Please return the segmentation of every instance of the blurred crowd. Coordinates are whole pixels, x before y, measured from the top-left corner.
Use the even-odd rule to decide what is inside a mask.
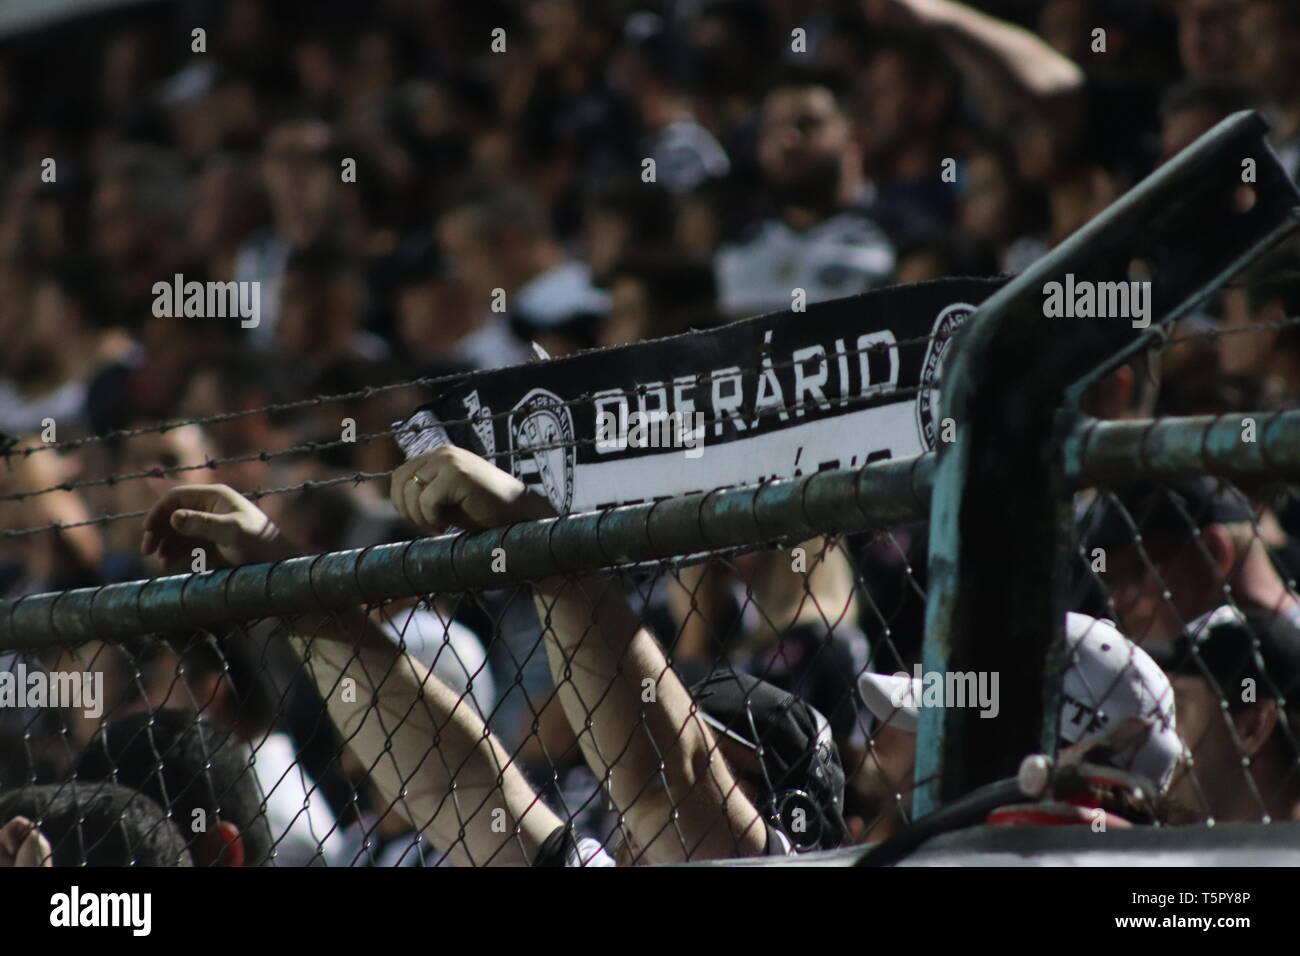
[[[656,338],[789,307],[796,286],[814,303],[898,282],[1019,272],[1227,115],[1253,107],[1270,120],[1275,153],[1294,179],[1300,175],[1300,9],[1292,0],[661,0],[480,0],[469,5],[442,0],[187,0],[117,9],[0,40],[0,439],[15,448],[101,436],[61,452],[8,456],[0,481],[0,596],[148,577],[140,541],[139,516],[169,484],[222,482],[248,493],[340,480],[261,500],[276,524],[312,553],[410,537],[386,500],[387,483],[342,480],[392,470],[403,458],[386,431],[424,398],[419,388],[371,388],[529,360],[534,344],[550,356]],[[758,555],[659,588],[647,601],[685,657],[727,653],[762,673],[797,670],[833,726],[846,767],[862,765],[867,743],[850,682],[885,635],[896,650],[880,671],[917,659],[923,611],[924,526],[851,547],[828,547],[812,581]],[[118,714],[197,707],[256,757],[281,863],[421,857],[346,842],[358,833],[410,832],[353,794],[365,768],[332,759],[341,742],[315,719],[320,701],[292,680],[296,661],[268,656],[264,635],[245,633],[214,640],[152,640],[131,648],[81,647],[64,664],[105,669]],[[1108,419],[1293,407],[1300,388],[1300,255],[1284,247],[1185,320],[1160,357],[1122,369],[1091,402]],[[575,748],[554,708],[535,710],[520,685],[546,685],[530,606],[506,599],[385,609],[386,624],[449,684],[469,694],[500,736],[539,766]],[[69,772],[97,736],[93,722],[36,742],[28,724],[0,722],[9,739],[0,787]],[[180,274],[186,281],[259,282],[259,320],[158,315],[153,285]],[[594,830],[604,810],[580,758],[543,795],[583,807]],[[1266,546],[1288,552],[1300,510],[1284,503],[1266,511]],[[857,832],[896,794],[862,777]],[[847,609],[829,635],[803,594]],[[254,411],[231,419],[150,431],[153,423]],[[31,494],[71,481],[90,482],[73,493]],[[803,656],[821,661],[812,674],[788,663]],[[362,440],[338,440],[348,419]],[[854,599],[854,573],[870,601]]]

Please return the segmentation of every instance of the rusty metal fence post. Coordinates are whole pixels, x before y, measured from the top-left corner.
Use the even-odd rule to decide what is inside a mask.
[[[923,666],[926,672],[998,672],[1002,696],[998,716],[987,720],[970,708],[921,708],[913,814],[918,818],[990,781],[1013,776],[1025,754],[1055,751],[1066,571],[1071,529],[1064,439],[1079,422],[1077,382],[1094,380],[1148,344],[1235,273],[1297,228],[1300,197],[1266,142],[1267,124],[1255,113],[1238,113],[1221,123],[993,296],[978,310],[957,340],[945,376],[941,418],[950,419],[955,440],[939,447],[931,514],[930,571]],[[1106,318],[1048,318],[1044,305],[1048,282],[1070,289],[1116,282],[1149,282],[1147,325],[1123,315]],[[1242,183],[1245,159],[1253,159],[1259,175],[1248,187]]]

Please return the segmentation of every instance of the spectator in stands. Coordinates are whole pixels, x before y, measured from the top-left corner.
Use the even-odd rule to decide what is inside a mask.
[[[880,227],[863,212],[871,198],[862,174],[862,155],[835,79],[809,74],[793,74],[775,84],[763,102],[757,153],[771,210],[739,241],[722,247],[714,260],[722,312],[735,318],[791,308],[795,288],[803,290],[808,304],[864,291],[886,283],[895,265],[892,246]]]
[[[95,376],[108,365],[123,360],[132,348],[131,341],[120,328],[115,327],[107,313],[106,288],[100,266],[92,260],[78,261],[69,260],[53,264],[34,280],[29,330],[5,359],[8,373],[0,377],[0,431],[15,434],[48,430],[49,420],[66,433],[77,432],[89,424],[90,389]]]
[[[770,549],[736,557],[711,571],[691,569],[684,571],[680,587],[672,590],[681,635],[675,654],[709,662],[733,655],[742,668],[806,700],[828,718],[838,745],[848,745],[858,726],[853,690],[855,676],[866,668],[870,648],[855,624],[858,614],[852,569],[842,547],[823,537],[801,543],[790,550]],[[752,620],[740,622],[739,634],[725,633],[726,603],[732,583],[743,585],[746,602],[753,606]]]
[[[1246,0],[1240,5],[1238,74],[1262,99],[1262,107],[1273,125],[1272,138],[1279,158],[1294,181],[1300,177],[1300,83],[1294,65],[1300,53],[1300,10],[1290,0]]]
[[[860,77],[862,105],[859,121],[865,146],[865,167],[876,189],[873,213],[891,234],[905,228],[931,227],[952,220],[955,192],[951,181],[934,172],[941,170],[944,158],[953,155],[952,143],[960,127],[959,105],[960,80],[938,45],[920,36],[891,37],[876,47]]]
[[[117,512],[135,511],[147,507],[161,488],[183,483],[211,481],[212,472],[208,465],[219,453],[202,425],[190,424],[162,431],[149,431],[119,445],[113,460],[113,471],[123,475],[144,475],[149,477],[117,482],[110,490],[110,507]],[[105,540],[108,550],[107,566],[115,580],[128,580],[142,573],[137,547],[126,529],[115,524],[105,528]]]
[[[1231,73],[1238,68],[1241,53],[1240,34],[1243,0],[1183,0],[1174,6],[1178,19],[1178,46],[1184,68],[1190,76],[1198,78],[1220,76]]]
[[[105,538],[98,528],[86,524],[92,513],[83,495],[76,489],[38,494],[33,497],[0,502],[0,526],[12,529],[57,523],[71,526],[59,530],[0,543],[0,555],[11,564],[7,586],[14,593],[34,593],[52,588],[87,586],[99,580],[106,557]],[[0,470],[0,489],[6,495],[30,495],[60,486],[75,476],[78,465],[76,458],[64,458],[51,450],[40,453],[10,457],[6,468]],[[40,444],[38,432],[17,440],[22,447],[33,447]]]
[[[320,731],[322,700],[296,673],[297,660],[292,650],[262,625],[217,636],[203,632],[168,632],[152,640],[132,641],[129,656],[117,646],[103,645],[90,658],[105,674],[109,737],[98,722],[84,731],[69,713],[86,775],[98,779],[112,773],[117,753],[127,773],[147,793],[164,795],[183,833],[190,834],[198,865],[266,865],[274,847],[274,866],[324,865],[339,845],[337,811],[350,799],[337,791],[347,785],[333,761],[343,745],[336,735]],[[195,811],[202,809],[205,830],[194,831]],[[62,669],[87,667],[73,662]],[[178,804],[189,813],[181,819]],[[112,732],[121,723],[127,732]]]
[[[76,776],[81,781],[112,781],[143,793],[168,811],[181,833],[193,834],[186,842],[195,866],[259,866],[270,861],[272,836],[261,808],[262,798],[255,779],[252,752],[229,731],[219,730],[193,710],[166,709],[109,720],[77,759]]]
[[[709,328],[719,324],[714,277],[708,266],[682,254],[665,250],[634,253],[613,263],[606,274],[605,284],[610,296],[609,315],[598,331],[599,345],[612,346],[679,334],[695,329]]]
[[[1251,101],[1249,89],[1239,82],[1224,79],[1203,78],[1186,80],[1166,90],[1160,104],[1161,136],[1161,159],[1167,161],[1233,113],[1249,108]]]
[[[237,154],[214,152],[205,159],[194,184],[193,198],[187,225],[187,241],[195,256],[202,260],[207,276],[226,278],[234,275],[240,247],[261,224],[266,215],[265,202],[259,187],[254,164]]]
[[[91,410],[97,433],[126,428],[131,424],[154,423],[174,418],[187,386],[191,372],[201,357],[220,353],[237,345],[248,350],[251,343],[239,319],[216,316],[186,318],[155,314],[151,303],[146,302],[131,332],[138,346],[124,361],[92,385],[91,401],[107,407]]]
[[[411,240],[399,253],[394,293],[396,335],[401,351],[417,369],[435,374],[447,374],[456,369],[469,370],[474,366],[462,356],[457,358],[461,343],[476,332],[483,320],[481,313],[482,299],[462,278],[452,273],[431,239],[422,235]]]
[[[211,480],[242,488],[274,487],[289,483],[284,476],[284,457],[264,460],[259,456],[283,452],[295,443],[289,422],[286,417],[252,411],[291,400],[306,391],[303,368],[289,368],[275,356],[232,347],[224,352],[202,356],[195,365],[178,409],[181,418],[219,418],[202,426],[217,458],[222,460],[211,470]]]
[[[1257,527],[1255,509],[1239,490],[1214,478],[1205,477],[1168,482],[1160,485],[1140,484],[1127,487],[1098,511],[1087,548],[1102,548],[1106,556],[1106,571],[1100,575],[1123,627],[1138,643],[1158,645],[1174,640],[1189,622],[1214,609],[1223,594],[1230,592],[1238,608],[1276,614],[1293,622],[1300,621],[1300,603],[1279,574],[1260,531],[1267,526],[1265,515]]]
[[[166,813],[149,798],[129,788],[109,783],[83,784],[67,780],[62,783],[27,787],[0,795],[0,819],[10,828],[16,818],[23,818],[36,827],[52,852],[53,867],[193,866],[183,839]],[[28,852],[36,852],[37,848],[27,847]]]
[[[694,716],[691,698],[654,641],[617,598],[592,604],[575,583],[550,585],[537,595],[549,625],[545,637],[563,704],[590,764],[628,820],[622,859],[643,862],[790,852],[807,839],[820,846],[837,846],[847,835],[841,815],[843,776],[824,719],[796,697],[728,674],[711,678],[695,693],[720,701],[704,720]],[[360,614],[297,620],[295,642],[313,644],[309,664],[340,730],[372,767],[372,779],[388,799],[396,801],[433,844],[460,863],[532,863],[540,857],[570,864],[611,863],[596,843],[578,841],[545,809],[470,708],[458,707],[459,697],[400,652]],[[478,528],[548,513],[550,505],[532,495],[516,480],[466,451],[445,446],[396,470],[393,494],[430,489],[398,504],[399,513],[425,527],[438,528],[445,519]],[[165,495],[146,519],[144,550],[174,561],[196,540],[210,540],[226,561],[240,563],[292,553],[263,513],[228,488],[188,488]],[[358,700],[338,699],[337,681],[356,674]],[[635,673],[611,685],[609,678],[624,658],[639,662]],[[642,708],[642,677],[657,685],[656,708]],[[759,749],[769,733],[785,743],[772,745],[766,761]],[[385,674],[381,696],[372,701],[374,673]],[[744,780],[764,779],[766,790],[746,790]],[[428,761],[429,740],[438,738],[438,761]],[[603,641],[585,641],[594,620]],[[345,642],[333,652],[320,646],[322,639]],[[505,809],[505,821],[494,821],[490,808]],[[418,786],[409,783],[416,766],[423,772]],[[574,655],[573,678],[560,679]],[[792,789],[814,795],[812,799],[785,795]],[[455,799],[447,786],[455,767]],[[384,715],[402,715],[395,728]]]
[[[952,0],[865,0],[863,6],[869,26],[885,30],[861,78],[864,107],[862,135],[866,144],[869,173],[880,188],[876,212],[888,230],[928,228],[951,220],[953,192],[935,172],[947,158],[970,150],[960,109],[963,87],[977,102],[991,129],[1009,128],[1019,121],[1042,130],[1047,139],[1061,145],[1076,136],[1084,76],[1076,64],[1029,31]]]
[[[1246,613],[1225,604],[1189,622],[1173,645],[1156,653],[1176,692],[1178,729],[1193,758],[1174,784],[1177,795],[1203,819],[1219,822],[1300,819],[1300,750],[1300,717],[1293,702],[1300,691],[1300,628],[1284,616],[1255,610]]]
[[[1263,400],[1289,406],[1300,393],[1300,330],[1293,321],[1300,316],[1300,271],[1284,270],[1265,275],[1248,285],[1244,295],[1226,297],[1222,328],[1227,333],[1217,339],[1220,370],[1231,375],[1245,375],[1259,382]]]
[[[395,646],[367,616],[359,612],[336,616],[305,616],[295,622],[294,648],[303,654],[311,646],[309,672],[322,692],[332,720],[367,769],[378,791],[456,865],[531,865],[547,836],[561,827],[559,819],[537,799],[519,771],[470,707],[458,706],[460,698]],[[204,543],[230,564],[277,559],[295,553],[263,513],[228,487],[175,489],[161,499],[146,521],[143,551],[158,554],[168,565],[178,560],[192,544]],[[355,680],[355,695],[339,692],[344,677]],[[430,759],[433,739],[439,740],[434,761]],[[457,790],[452,798],[450,782],[454,775]]]
[[[591,270],[594,281],[606,285],[609,280],[608,270],[615,263],[646,248],[662,248],[671,243],[676,226],[674,197],[660,184],[642,182],[639,176],[615,178],[598,184],[591,189],[584,204],[580,238],[583,258]]]
[[[1167,792],[1186,753],[1178,736],[1174,692],[1160,667],[1140,648],[1126,638],[1109,622],[1070,612],[1066,619],[1067,668],[1063,676],[1058,745],[1062,750],[1114,726],[1130,716],[1150,722],[1131,758],[1116,763],[1116,768],[1138,775],[1162,795]],[[915,735],[926,692],[922,679],[902,672],[891,675],[866,672],[858,680],[861,697],[876,720],[868,761],[875,781],[875,794],[882,816],[869,838],[888,836],[901,822],[910,819],[915,770]]]
[[[261,321],[253,332],[257,341],[268,342],[274,335],[280,307],[280,284],[292,249],[310,244],[328,234],[335,242],[346,241],[340,234],[347,227],[342,209],[344,194],[340,163],[343,157],[335,131],[325,122],[311,119],[290,119],[275,126],[266,134],[261,161],[261,174],[272,212],[272,229],[250,236],[237,253],[233,279],[260,282]]]
[[[991,243],[996,262],[993,268],[977,271],[948,267],[933,276],[994,274],[999,271],[1016,272],[1022,271],[1048,250],[1045,238],[1046,214],[1042,196],[1021,181],[1012,151],[1001,139],[988,138],[972,148],[959,178],[957,213],[960,231],[954,235],[944,235],[943,240],[961,250],[963,241],[969,246],[978,243]]]
[[[607,309],[606,297],[592,286],[589,271],[582,263],[568,259],[546,220],[545,213],[527,193],[512,187],[477,189],[453,202],[437,223],[439,243],[454,273],[468,285],[479,306],[479,327],[458,342],[453,356],[483,367],[517,364],[526,358],[522,340],[510,327],[539,342],[554,355],[570,350],[569,333],[590,334],[592,318]]]
[[[281,280],[275,343],[282,358],[317,372],[343,360],[358,358],[377,360],[387,356],[388,348],[384,340],[359,328],[365,286],[354,264],[339,245],[326,241],[320,241],[294,249],[285,262]]]
[[[686,63],[660,17],[653,13],[641,12],[632,15],[625,25],[623,51],[614,61],[621,83],[633,99],[644,136],[640,152],[655,163],[655,179],[676,194],[689,192],[709,180],[724,178],[730,170],[730,160],[715,138],[695,120],[690,104]]]
[[[264,858],[263,826],[268,832],[276,866],[326,866],[340,844],[337,798],[325,788],[332,786],[312,748],[321,745],[337,753],[338,738],[312,733],[320,718],[321,701],[313,691],[307,700],[302,680],[293,669],[294,655],[268,624],[250,629],[236,628],[218,643],[210,639],[194,641],[181,648],[180,665],[163,676],[173,684],[183,672],[189,699],[167,699],[165,706],[185,705],[202,711],[224,737],[230,735],[233,753],[248,756],[243,773],[250,775],[259,803],[254,813],[249,813],[249,790],[235,796],[236,808],[230,820],[248,836],[244,859],[249,866]],[[220,566],[221,558],[211,555],[212,566]],[[298,709],[305,708],[310,715],[304,720]],[[218,792],[216,801],[224,807],[224,797]],[[230,773],[239,779],[232,763]]]
[[[123,145],[110,154],[98,178],[93,198],[93,249],[103,259],[112,280],[110,303],[116,314],[147,308],[154,283],[184,269],[187,252],[184,240],[184,223],[188,201],[188,184],[179,160],[169,151],[157,146]]]

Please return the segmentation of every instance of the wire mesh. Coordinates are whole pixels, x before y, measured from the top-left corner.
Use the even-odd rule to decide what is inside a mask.
[[[1148,711],[1157,726],[1144,754],[1130,752],[1130,762],[1153,758],[1164,777],[1142,808],[1124,807],[1121,816],[1142,823],[1201,826],[1230,822],[1265,823],[1293,818],[1299,763],[1290,711],[1300,638],[1296,577],[1293,439],[1281,436],[1293,423],[1296,392],[1268,368],[1270,354],[1290,337],[1295,319],[1265,320],[1260,284],[1277,282],[1266,269],[1231,285],[1207,309],[1228,317],[1220,324],[1202,314],[1185,319],[1164,342],[1109,378],[1133,385],[1124,402],[1107,406],[1107,383],[1096,384],[1088,402],[1119,420],[1088,425],[1078,432],[1079,491],[1074,496],[1076,550],[1069,606],[1114,623],[1133,647],[1116,680],[1149,688]]]
[[[5,820],[33,821],[45,843],[33,844],[56,864],[192,862],[196,865],[395,866],[656,863],[885,842],[912,824],[915,760],[905,683],[921,689],[928,527],[925,520],[933,455],[539,522],[514,523],[479,534],[426,538],[356,475],[334,474],[240,497],[273,509],[276,523],[306,558],[222,569],[221,545],[198,537],[206,570],[194,571],[195,550],[171,554],[173,577],[109,584],[78,581],[75,528],[96,528],[98,555],[117,553],[124,579],[141,570],[139,516],[196,474],[275,455],[186,458],[203,442],[145,448],[141,467],[48,485],[26,468],[41,455],[10,455],[6,501],[30,509],[34,502],[77,502],[86,522],[23,530],[50,547],[30,552],[24,565],[45,571],[10,587],[19,596],[65,581],[89,586],[6,602],[0,677],[0,790]],[[1084,681],[1071,701],[1099,731],[1121,688],[1146,688],[1149,719],[1177,709],[1178,763],[1144,800],[1111,789],[1102,802],[1118,820],[1157,823],[1266,822],[1285,814],[1295,788],[1296,746],[1286,701],[1298,607],[1289,534],[1297,495],[1285,485],[1292,414],[1260,415],[1263,451],[1224,443],[1225,416],[1088,423],[1075,436],[1078,575],[1070,606],[1092,622],[1068,634],[1075,660],[1095,637],[1117,642],[1127,655],[1102,683]],[[742,682],[746,727],[710,712],[708,687],[730,674],[762,680],[763,694]],[[1112,769],[1151,771],[1139,744],[1124,751],[1112,739],[1102,761]],[[94,494],[127,489],[141,507],[92,515]],[[192,421],[123,436],[123,446],[204,427]],[[1236,468],[1252,493],[1197,472]],[[893,696],[883,707],[858,686],[864,674]],[[976,683],[965,706],[998,707]],[[321,446],[298,443],[284,457],[317,455]],[[1144,654],[1158,662],[1168,681],[1147,673]],[[1063,751],[1088,736],[1062,732]],[[44,460],[83,455],[90,442]],[[100,462],[123,465],[131,451]]]
[[[34,820],[54,863],[159,862],[170,855],[200,865],[411,866],[678,861],[884,841],[908,828],[915,769],[906,691],[873,711],[858,678],[921,682],[930,455],[862,467],[461,537],[429,539],[391,508],[382,489],[396,466],[392,427],[359,434],[354,442],[285,440],[279,451],[225,455],[240,442],[222,424],[278,420],[304,402],[138,428],[100,441],[12,449],[3,500],[12,509],[81,518],[5,529],[6,538],[33,542],[11,596],[74,583],[89,587],[8,602],[3,664],[12,706],[2,707],[4,817]],[[1227,443],[1240,423],[1225,416],[1088,423],[1076,433],[1078,572],[1070,607],[1103,620],[1069,632],[1075,652],[1098,634],[1121,641],[1129,657],[1070,701],[1100,729],[1117,687],[1150,682],[1147,718],[1175,710],[1184,752],[1152,802],[1106,794],[1120,821],[1178,823],[1278,819],[1293,801],[1297,750],[1286,702],[1299,608],[1288,528],[1299,510],[1286,483],[1292,415],[1274,410],[1258,417],[1263,451]],[[139,520],[169,490],[299,463],[313,478],[245,490],[309,559],[222,571],[221,546],[171,556],[182,576],[135,585],[87,581],[88,556],[126,580],[144,571]],[[736,730],[691,696],[722,675],[752,675],[825,724],[823,758],[790,769],[770,754],[795,738],[816,750],[817,729],[789,719]],[[360,417],[380,422],[415,383],[311,400],[311,407],[377,402]],[[319,459],[342,444],[376,451],[374,472],[320,468]],[[1166,351],[1246,333],[1279,334],[1293,322],[1235,331],[1192,328],[1170,337]],[[1196,470],[1240,467],[1251,494]],[[1108,755],[1112,769],[1141,766],[1141,746]],[[820,760],[843,778],[818,792]],[[1153,393],[1137,388],[1130,412],[1147,412]],[[1152,679],[1139,655],[1158,661],[1169,680]],[[149,617],[169,590],[172,617]],[[1088,735],[1061,733],[1063,750]]]
[[[612,570],[567,579],[593,617],[612,605],[637,636],[614,655],[573,618],[564,644],[550,608],[534,606],[533,587],[492,571],[509,585],[463,588],[496,549],[447,538],[400,544],[420,532],[367,489],[392,476],[393,428],[357,435],[353,449],[384,448],[384,471],[330,474],[319,459],[341,442],[292,441],[279,451],[223,455],[240,437],[219,431],[224,424],[278,421],[307,404],[295,402],[234,415],[218,414],[55,445],[19,445],[7,457],[8,540],[30,548],[9,591],[3,665],[16,706],[0,708],[6,738],[0,788],[18,802],[6,814],[35,821],[57,863],[91,861],[87,839],[125,847],[126,862],[154,863],[149,834],[175,830],[196,865],[472,865],[536,863],[555,828],[572,833],[557,859],[645,862],[781,849],[805,839],[811,848],[863,836],[901,816],[906,771],[878,760],[853,680],[875,658],[900,668],[919,652],[922,585],[926,459],[884,463],[837,481],[827,472],[730,494],[724,490],[556,522],[530,549],[490,540],[524,568],[568,552]],[[246,491],[308,555],[294,597],[303,613],[252,617],[241,596],[282,591],[273,571],[242,587],[208,541],[197,572],[188,550],[169,568],[186,576],[132,585],[95,582],[158,572],[139,555],[141,517],[175,487],[236,477],[250,463],[263,474],[297,459],[317,478]],[[778,737],[718,725],[705,732],[685,687],[725,674],[751,674],[778,690],[777,709],[797,706],[800,718],[761,715]],[[70,826],[57,815],[70,793],[95,806],[124,791],[165,821],[142,834],[128,816],[95,832],[98,816],[82,812]],[[389,388],[314,399],[310,405],[373,401],[367,419],[393,418]],[[756,748],[812,747],[785,765],[723,751],[732,740]],[[647,719],[665,682],[670,702],[695,731]],[[150,618],[151,601],[180,580],[172,619]],[[344,609],[335,589],[349,578],[374,597]],[[31,692],[46,680],[83,687],[85,700]],[[643,525],[643,554],[616,540],[620,524]],[[86,585],[50,595],[51,614],[30,612],[45,599],[21,596],[63,584]],[[35,510],[78,518],[14,528]],[[684,530],[661,520],[672,503],[693,522]],[[388,566],[377,593],[366,562]],[[604,684],[579,677],[604,664]],[[748,507],[742,529],[726,511]],[[774,781],[775,765],[794,776]]]

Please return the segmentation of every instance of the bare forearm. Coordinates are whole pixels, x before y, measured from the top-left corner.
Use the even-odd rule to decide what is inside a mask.
[[[667,599],[678,628],[674,651],[678,659],[713,660],[717,655],[725,592],[720,570],[709,565],[696,565],[682,570],[678,575],[667,580]]]
[[[303,659],[345,741],[360,758],[384,799],[439,849],[447,851],[456,865],[530,865],[545,837],[561,823],[539,799],[470,705],[407,655],[401,652],[362,612],[341,615],[307,615],[294,620],[289,641]]]
[[[1079,67],[1030,31],[949,0],[931,0],[925,6],[925,21],[936,30],[940,41],[958,56],[958,63],[970,73],[985,73],[984,80],[992,79],[1011,84],[1012,92],[1022,100],[1045,101],[1076,92],[1083,85],[1083,73]]]
[[[691,858],[717,858],[760,853],[765,835],[754,810],[737,788],[705,724],[691,712],[691,699],[652,636],[643,628],[615,585],[604,578],[575,581],[549,581],[537,588],[536,599],[552,673],[563,706],[593,772],[607,783],[612,799],[623,812],[648,862],[673,862]]]

